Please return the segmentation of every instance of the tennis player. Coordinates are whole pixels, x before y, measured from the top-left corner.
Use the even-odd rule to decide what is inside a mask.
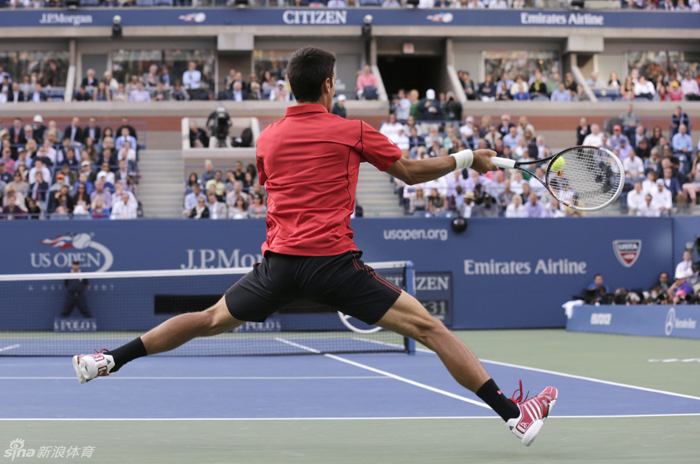
[[[400,149],[384,136],[362,121],[343,119],[331,113],[335,89],[335,54],[309,46],[295,52],[288,64],[287,75],[298,104],[287,109],[285,117],[262,132],[258,139],[256,156],[260,182],[268,193],[267,237],[262,247],[263,261],[230,288],[217,304],[205,311],[181,314],[166,321],[142,336],[116,349],[95,354],[73,356],[73,364],[80,383],[117,372],[125,364],[140,357],[172,350],[197,337],[211,336],[232,330],[247,321],[262,321],[290,302],[302,298],[338,307],[346,314],[414,339],[435,351],[457,382],[473,392],[500,415],[514,434],[527,446],[534,440],[557,399],[557,390],[550,386],[531,399],[523,401],[521,384],[519,399],[510,399],[505,396],[470,349],[427,311],[416,299],[379,276],[360,260],[362,254],[354,244],[350,218],[355,206],[355,195],[360,163],[366,161],[409,184],[417,184],[439,178],[453,171],[470,167],[481,173],[496,169],[489,159],[496,154],[490,150],[462,151],[449,156],[420,160],[404,159]]]

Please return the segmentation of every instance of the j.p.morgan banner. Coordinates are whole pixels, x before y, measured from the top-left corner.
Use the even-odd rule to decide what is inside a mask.
[[[422,281],[417,282],[418,298],[428,304],[431,312],[457,328],[563,327],[566,321],[561,305],[589,285],[597,273],[602,273],[608,287],[651,287],[660,271],[671,272],[682,254],[674,254],[674,241],[688,242],[695,237],[673,237],[676,230],[698,231],[682,224],[687,218],[500,219],[469,219],[467,231],[457,234],[450,228],[450,219],[375,219],[365,218],[352,221],[356,243],[364,253],[364,262],[412,260]],[[133,221],[5,221],[0,226],[3,242],[8,244],[0,261],[0,274],[67,272],[73,260],[81,260],[83,271],[110,271],[249,267],[261,259],[260,246],[265,236],[265,222],[261,220],[232,221],[137,220]],[[111,288],[107,286],[90,287],[87,298],[95,315]],[[29,292],[13,291],[11,308],[32,306],[38,296]],[[61,301],[62,285],[34,286],[35,291],[54,292],[56,301]],[[224,283],[216,291],[224,291],[234,282]]]
[[[0,16],[0,27],[112,27],[115,14],[120,16],[122,26],[172,26],[176,27],[201,26],[362,26],[365,15],[371,14],[373,18],[372,24],[379,26],[432,26],[439,27],[462,26],[599,28],[646,28],[693,29],[698,27],[700,14],[687,12],[661,14],[654,12],[611,11],[601,12],[544,11],[530,10],[456,10],[394,9],[286,9],[278,8],[256,9],[159,9],[151,11],[141,8],[137,9],[21,10],[4,11]]]

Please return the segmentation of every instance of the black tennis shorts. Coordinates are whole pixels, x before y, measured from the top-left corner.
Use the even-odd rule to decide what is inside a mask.
[[[371,267],[365,265],[360,259],[362,252],[351,251],[336,256],[318,257],[291,256],[268,252],[261,262],[254,266],[254,270],[244,276],[225,293],[225,300],[229,311],[233,317],[241,321],[261,322],[281,308],[295,301],[303,299],[332,306],[346,314],[370,324],[378,322],[396,301],[401,293],[401,290],[375,273]]]

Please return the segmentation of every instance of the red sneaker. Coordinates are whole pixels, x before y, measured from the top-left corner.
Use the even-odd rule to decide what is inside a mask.
[[[73,357],[72,362],[77,376],[80,383],[83,384],[93,379],[98,376],[107,376],[115,365],[114,359],[111,355],[103,354],[104,351],[108,351],[103,349],[102,351],[91,355],[77,355]]]
[[[541,392],[531,399],[523,398],[522,381],[520,381],[519,388],[513,395],[511,400],[517,404],[520,410],[519,417],[508,420],[506,424],[514,435],[518,437],[525,446],[529,446],[535,439],[556,402],[558,394],[558,390],[553,387],[547,387]],[[515,399],[515,394],[519,392],[519,396]]]

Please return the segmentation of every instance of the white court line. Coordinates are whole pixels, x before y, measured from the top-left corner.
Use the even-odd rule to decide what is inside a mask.
[[[110,376],[110,382],[112,379],[117,380],[315,380],[356,379],[388,379],[391,377],[385,376],[311,376],[305,377],[301,376],[295,377],[132,377]],[[29,376],[19,377],[8,377],[0,376],[0,381],[5,380],[76,380],[76,376],[68,377],[50,377],[52,376],[34,377]]]
[[[491,416],[428,416],[424,417],[418,416],[392,417],[303,417],[281,418],[160,418],[162,419],[154,418],[0,418],[0,424],[4,421],[142,421],[146,422],[159,421],[342,421],[365,420],[445,420],[484,419],[488,420],[501,419],[496,415]],[[700,417],[700,413],[679,414],[653,414],[631,415],[617,415],[603,416],[599,415],[585,416],[549,416],[548,420],[557,419],[597,419],[620,418],[646,418],[669,417]]]
[[[424,384],[378,369],[331,354],[324,354],[325,357],[348,364],[386,376],[390,377],[396,380],[421,388],[481,407],[489,409],[491,408],[483,403]],[[319,353],[319,351],[281,338],[276,338],[276,340],[280,341],[310,352]]]
[[[620,387],[661,394],[696,400],[700,401],[700,397],[676,393],[660,390],[609,381],[597,379],[589,377],[581,376],[542,369],[529,367],[513,364],[489,360],[481,359],[482,363],[487,363],[526,370],[550,374],[565,377],[583,380]]]
[[[0,352],[9,350],[17,348],[18,348],[22,345],[17,344],[15,345],[8,346],[1,348],[0,347]]]
[[[527,370],[583,380],[598,383],[650,392],[696,400],[700,400],[700,397],[676,393],[662,390],[654,389],[632,385],[581,376],[543,369],[535,368],[509,363],[480,359],[481,363],[487,363],[520,369]],[[422,348],[416,348],[416,351],[437,355],[434,351]],[[700,358],[691,358],[682,360],[682,362],[690,362],[696,360],[700,362]],[[382,344],[386,345],[399,346],[391,343],[383,342],[371,341],[369,342]],[[599,416],[602,417],[627,417],[625,416]],[[645,417],[643,416],[630,416],[633,417]],[[663,360],[663,362],[669,362],[669,360]],[[593,417],[591,416],[580,416],[583,417]],[[559,418],[564,416],[555,416]],[[579,416],[570,416],[574,418]],[[359,337],[355,339],[361,340]],[[678,361],[676,358],[674,361]],[[651,363],[653,360],[649,360]]]

